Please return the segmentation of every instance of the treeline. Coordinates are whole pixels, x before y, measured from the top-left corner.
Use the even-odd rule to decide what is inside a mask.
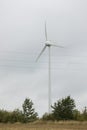
[[[32,100],[31,100],[27,98],[26,98],[22,106],[22,110],[16,109],[13,111],[0,110],[0,123],[12,123],[19,122],[23,123],[32,122],[38,119],[38,114],[36,113],[34,107],[33,109],[33,104]]]
[[[0,123],[13,123],[18,122],[25,123],[32,122],[38,120],[48,121],[50,120],[54,121],[57,120],[55,121],[66,120],[70,120],[83,121],[87,121],[87,111],[86,106],[82,112],[80,112],[80,111],[76,109],[76,107],[74,99],[73,99],[69,96],[66,97],[61,99],[56,102],[55,102],[53,106],[51,106],[52,108],[52,112],[50,114],[46,113],[41,117],[43,118],[39,118],[37,112],[35,112],[34,105],[32,101],[33,100],[31,100],[28,98],[27,97],[22,105],[22,110],[16,109],[13,111],[0,110]]]
[[[81,112],[77,109],[76,108],[75,102],[74,99],[73,99],[69,96],[65,97],[67,98],[63,98],[54,103],[54,106],[52,106],[52,113],[50,114],[45,113],[42,118],[44,120],[51,120],[56,121],[54,120],[58,121],[62,120],[66,121],[64,120],[70,120],[83,121],[87,121],[87,111],[86,107],[84,108],[82,112]]]

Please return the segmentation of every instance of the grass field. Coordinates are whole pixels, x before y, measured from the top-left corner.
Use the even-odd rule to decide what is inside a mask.
[[[69,122],[46,122],[48,123],[44,122],[46,123],[41,122],[43,123],[38,123],[26,124],[22,124],[18,123],[14,124],[0,124],[0,130],[87,130],[87,122],[71,122],[67,121]]]

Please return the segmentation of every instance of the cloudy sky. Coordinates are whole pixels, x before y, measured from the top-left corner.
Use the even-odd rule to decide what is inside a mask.
[[[0,0],[0,109],[5,108],[3,109],[12,110],[18,107],[20,110],[24,100],[27,97],[31,98],[33,102],[37,112],[41,115],[48,111],[48,47],[45,51],[37,63],[35,61],[42,48],[44,47],[45,39],[45,33],[44,24],[46,20],[47,26],[48,39],[54,42],[58,45],[64,46],[64,48],[57,48],[55,47],[51,48],[51,72],[52,94],[52,104],[61,98],[66,96],[71,95],[71,97],[75,99],[78,110],[82,110],[87,104],[87,0],[31,0],[33,1],[27,0]]]

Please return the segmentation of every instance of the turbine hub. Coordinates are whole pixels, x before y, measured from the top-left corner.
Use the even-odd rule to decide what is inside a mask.
[[[50,41],[46,41],[45,45],[46,43],[46,46],[50,47],[51,46],[51,42]]]

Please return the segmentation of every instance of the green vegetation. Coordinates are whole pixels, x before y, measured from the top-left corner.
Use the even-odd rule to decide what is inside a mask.
[[[24,122],[26,123],[27,122],[31,122],[36,120],[37,119],[37,115],[38,115],[35,111],[35,109],[33,107],[33,103],[30,99],[26,98],[23,104],[23,110]]]
[[[23,110],[22,111],[18,109],[14,109],[16,110],[10,112],[5,110],[0,110],[0,123],[8,123],[8,122],[12,123],[19,122],[24,123],[31,122],[36,120],[38,115],[35,111],[33,107],[33,103],[32,100],[31,100],[27,98],[26,98],[22,106]]]
[[[53,110],[53,112],[52,112],[55,120],[70,120],[74,118],[73,115],[74,110],[75,106],[75,104],[74,100],[70,98],[70,96],[65,97],[67,98],[57,101],[57,103],[54,103],[54,106],[52,106]]]
[[[69,96],[66,97],[61,99],[60,98],[57,102],[56,101],[52,107],[52,112],[51,114],[45,113],[40,120],[38,117],[37,111],[36,113],[35,110],[34,105],[32,101],[28,98],[25,99],[22,105],[22,110],[16,109],[13,111],[9,111],[1,109],[0,110],[0,123],[14,123],[18,122],[25,123],[29,123],[35,121],[39,119],[39,121],[58,121],[62,120],[63,121],[67,120],[71,121],[69,120],[75,121],[73,120],[78,121],[87,121],[87,111],[86,106],[82,112],[80,112],[80,111],[76,109],[76,107],[74,99],[73,99]]]
[[[51,120],[56,121],[65,120],[63,121],[67,120],[71,120],[82,121],[87,121],[87,110],[85,106],[85,108],[82,113],[81,111],[80,113],[80,111],[76,109],[76,107],[74,99],[73,99],[69,96],[66,97],[61,99],[60,99],[56,102],[55,102],[53,107],[52,105],[52,113],[51,114],[45,113],[42,118],[42,120],[46,120],[47,121]]]

